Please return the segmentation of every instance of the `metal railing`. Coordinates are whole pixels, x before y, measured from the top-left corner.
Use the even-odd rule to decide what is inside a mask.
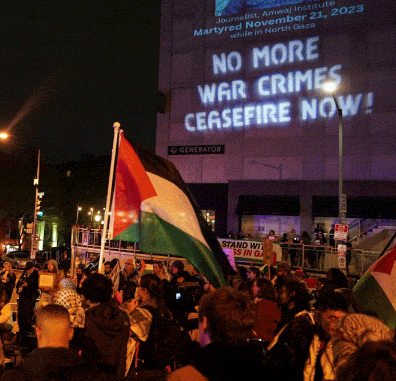
[[[302,267],[309,270],[326,271],[330,268],[334,267],[338,267],[338,253],[337,249],[329,246],[311,245],[296,244],[292,243],[290,244],[279,244],[282,248],[282,261],[287,261],[293,266]],[[371,251],[367,251],[356,249],[351,250],[351,260],[348,267],[349,273],[353,275],[359,275],[367,270],[375,261],[379,256],[381,252]]]
[[[350,226],[349,227],[349,232],[350,242],[355,242],[364,235],[366,235],[369,231],[378,226],[378,221],[374,219],[362,219],[358,221],[354,224]]]
[[[359,238],[361,238],[368,235],[373,229],[382,227],[384,228],[391,228],[396,229],[396,220],[372,219],[360,219],[349,225],[349,232],[350,242],[357,242]]]
[[[323,272],[333,267],[338,267],[338,256],[337,249],[329,246],[307,245],[292,243],[280,243],[282,250],[282,257],[277,260],[287,261],[293,266],[302,267],[305,269]],[[102,235],[102,231],[99,229],[74,228],[72,232],[72,247],[73,261],[78,260],[74,265],[81,263],[85,264],[94,259],[99,255]],[[179,257],[169,255],[159,255],[141,252],[137,243],[107,240],[105,246],[105,257],[110,258],[117,257],[121,259],[132,256],[139,258],[170,261]],[[365,272],[378,257],[380,252],[353,249],[349,266],[349,273],[353,275],[359,275]]]
[[[71,272],[74,274],[75,269],[79,264],[87,265],[95,260],[99,257],[101,247],[102,229],[72,228],[72,235],[71,244],[72,258],[71,257],[72,264]],[[153,261],[159,260],[165,262],[168,267],[170,267],[170,262],[176,259],[180,259],[186,262],[188,262],[182,258],[170,255],[160,255],[149,253],[144,253],[139,250],[138,243],[112,240],[106,240],[104,252],[104,257],[107,261],[117,257],[121,262],[128,258],[141,259]]]

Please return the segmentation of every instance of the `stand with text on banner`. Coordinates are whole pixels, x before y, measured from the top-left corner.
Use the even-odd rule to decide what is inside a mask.
[[[264,253],[263,246],[262,242],[242,240],[225,239],[217,238],[222,248],[225,253],[230,253],[230,250],[232,250],[234,259],[235,261],[256,263],[262,265],[267,263],[264,257]],[[272,243],[272,249],[277,262],[282,261],[282,250],[279,244]]]

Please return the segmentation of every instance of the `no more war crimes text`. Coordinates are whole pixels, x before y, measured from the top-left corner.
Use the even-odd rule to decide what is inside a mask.
[[[272,45],[267,45],[260,48],[255,46],[251,51],[250,61],[253,69],[267,68],[280,65],[314,61],[319,58],[318,48],[319,36],[307,38],[305,41],[301,40],[293,40],[286,43],[279,43]],[[222,53],[220,55],[214,54],[212,57],[212,66],[214,75],[232,72],[239,72],[243,67],[243,58],[241,52],[233,51],[228,54]]]
[[[258,78],[254,87],[255,87],[258,96],[266,96],[284,94],[289,94],[306,90],[321,89],[325,81],[330,80],[336,85],[340,84],[342,80],[341,74],[337,73],[342,69],[342,65],[336,65],[330,68],[324,67],[306,70],[305,72],[300,71],[290,72],[286,74],[277,73],[269,75],[264,75]],[[199,85],[197,88],[201,103],[205,105],[209,104],[220,103],[226,101],[248,99],[248,94],[247,83],[240,79],[231,81],[231,83],[226,82],[207,84],[203,86]]]

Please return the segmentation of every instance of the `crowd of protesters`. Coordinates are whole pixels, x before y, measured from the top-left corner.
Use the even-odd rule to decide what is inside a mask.
[[[18,344],[22,347],[27,336],[35,339],[36,347],[28,350],[22,364],[4,372],[0,380],[164,380],[177,381],[252,380],[303,381],[334,380],[396,380],[396,348],[393,331],[376,318],[358,313],[345,274],[338,269],[330,269],[324,277],[317,279],[314,289],[307,287],[306,275],[302,269],[293,270],[289,263],[282,262],[273,268],[236,266],[236,275],[229,276],[228,286],[214,289],[196,268],[187,271],[184,261],[175,260],[169,268],[161,261],[154,262],[152,271],[148,272],[137,266],[133,258],[128,258],[121,264],[117,259],[103,263],[105,273],[99,274],[96,268],[79,266],[74,279],[60,269],[55,261],[49,261],[45,270],[40,273],[53,276],[53,285],[39,288],[39,270],[30,261],[17,283],[11,268],[6,265],[0,294],[0,327],[2,358],[7,356],[5,334],[13,329],[12,315],[9,303],[10,295],[15,283],[19,294],[18,307]]]

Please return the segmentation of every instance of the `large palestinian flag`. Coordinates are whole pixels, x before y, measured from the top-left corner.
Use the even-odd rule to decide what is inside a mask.
[[[370,267],[358,282],[353,289],[353,294],[356,302],[361,312],[377,317],[390,328],[394,330],[396,326],[396,268],[395,264],[396,254],[396,248],[394,248],[382,256]]]
[[[192,197],[186,185],[174,165],[170,162],[141,147],[129,142],[121,130],[119,144],[112,209],[109,230],[109,237],[116,240],[139,242],[139,247],[144,253],[163,254],[184,257],[195,267],[216,287],[226,284],[225,276],[234,273],[212,230],[205,220],[198,206]]]

